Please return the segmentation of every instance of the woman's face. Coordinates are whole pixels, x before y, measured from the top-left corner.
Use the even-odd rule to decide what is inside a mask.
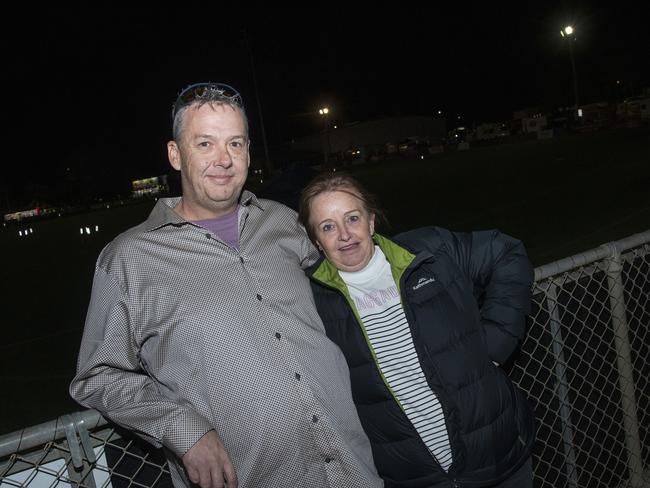
[[[340,270],[351,272],[358,271],[364,268],[370,260],[374,251],[374,244],[371,237],[374,232],[374,214],[369,214],[364,205],[362,200],[347,191],[333,191],[319,194],[311,201],[310,223],[315,232],[317,243],[328,259]]]

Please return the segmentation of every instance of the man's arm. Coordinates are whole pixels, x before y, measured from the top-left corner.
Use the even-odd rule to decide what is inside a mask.
[[[161,394],[157,384],[148,376],[140,361],[140,350],[133,333],[133,317],[137,315],[137,307],[129,298],[120,283],[99,266],[95,273],[91,299],[77,365],[77,373],[70,386],[70,395],[85,407],[95,408],[111,420],[133,431],[157,447],[164,445],[184,461],[190,478],[205,488],[215,488],[220,486],[218,472],[229,482],[229,486],[237,486],[233,466],[225,449],[209,421],[188,406],[172,400]],[[205,472],[213,473],[208,477]]]
[[[304,269],[315,263],[320,258],[320,253],[310,240],[305,229],[298,221],[296,216],[297,235],[300,241],[301,251],[300,259],[301,259],[300,267]]]

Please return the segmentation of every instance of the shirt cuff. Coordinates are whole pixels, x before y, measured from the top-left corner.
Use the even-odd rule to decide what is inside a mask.
[[[214,428],[205,418],[191,411],[185,411],[177,416],[174,420],[173,424],[168,427],[164,433],[162,441],[164,445],[175,453],[180,458],[206,433]]]

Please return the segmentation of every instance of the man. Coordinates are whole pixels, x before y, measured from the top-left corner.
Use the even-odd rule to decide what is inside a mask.
[[[174,138],[167,146],[170,164],[181,173],[182,198],[160,199],[146,222],[121,234],[103,250],[97,261],[92,294],[75,377],[70,388],[71,395],[84,406],[98,409],[109,419],[132,430],[156,446],[165,447],[175,486],[188,486],[188,479],[204,488],[233,487],[374,487],[382,485],[373,464],[368,439],[364,434],[350,395],[349,373],[341,351],[327,339],[302,269],[315,253],[291,209],[275,202],[259,199],[243,189],[250,161],[247,121],[239,93],[225,84],[203,83],[190,86],[180,93],[172,111]]]

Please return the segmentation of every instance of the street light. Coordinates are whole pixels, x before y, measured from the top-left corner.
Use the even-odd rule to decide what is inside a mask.
[[[329,129],[328,118],[329,111],[330,111],[328,107],[324,107],[319,109],[319,113],[323,118],[324,135],[325,135],[327,143],[324,147],[324,163],[328,162],[329,153],[331,153],[331,149]]]
[[[569,48],[570,61],[571,63],[573,80],[574,98],[574,115],[580,115],[579,106],[578,88],[577,79],[577,75],[573,51],[573,46],[575,30],[573,26],[568,25],[560,31],[562,37],[566,37]]]

